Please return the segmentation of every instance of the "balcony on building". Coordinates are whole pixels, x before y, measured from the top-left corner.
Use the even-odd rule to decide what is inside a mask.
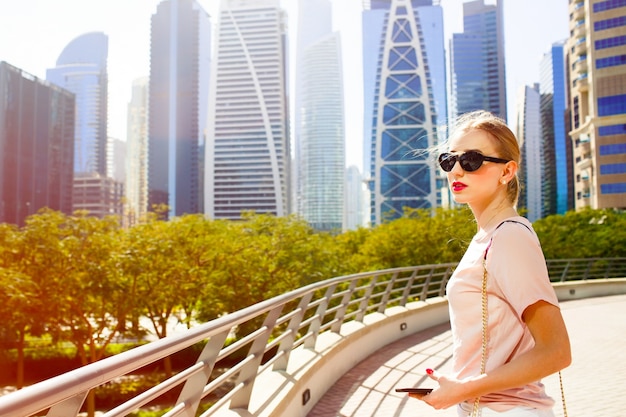
[[[572,86],[582,92],[588,91],[588,73],[585,72],[577,77],[572,81]]]
[[[575,19],[580,20],[580,19],[585,17],[584,2],[585,1],[580,1],[576,3],[575,2],[574,9],[572,14],[572,18]]]
[[[581,20],[576,21],[575,25],[572,32],[574,38],[580,38],[585,37],[586,33],[586,30],[585,19],[581,19]]]
[[[586,54],[587,50],[587,45],[586,41],[587,39],[586,37],[582,37],[578,39],[577,40],[574,45],[574,51],[576,55],[579,55]]]

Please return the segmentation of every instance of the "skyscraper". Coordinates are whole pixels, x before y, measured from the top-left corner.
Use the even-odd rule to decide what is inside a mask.
[[[475,110],[486,110],[506,119],[507,115],[506,101],[504,49],[503,12],[502,0],[498,0],[496,5],[486,5],[483,0],[474,0],[463,4],[463,15],[464,31],[453,35],[450,46],[451,66],[451,117],[455,118],[462,114]]]
[[[125,193],[126,200],[125,217],[127,224],[131,225],[146,214],[148,207],[148,181],[147,177],[148,147],[148,96],[149,81],[148,76],[133,80],[131,101],[128,106],[127,121],[127,147]]]
[[[0,222],[23,225],[25,218],[45,207],[68,214],[72,214],[72,191],[73,183],[75,98],[74,94],[53,84],[39,79],[5,62],[0,62],[0,140]]]
[[[149,209],[158,204],[167,205],[169,217],[202,212],[202,153],[204,145],[204,131],[206,126],[210,56],[211,29],[208,13],[194,0],[164,0],[158,5],[156,13],[152,16],[151,39],[149,99],[148,166]]]
[[[567,70],[570,87],[569,104],[571,116],[571,130],[569,134],[572,142],[574,161],[574,200],[576,210],[588,207],[596,209],[609,208],[626,208],[626,3],[622,1],[577,0],[569,2],[570,22],[570,35],[567,44],[569,66]]]
[[[296,73],[296,87],[295,138],[296,154],[294,171],[297,178],[296,185],[297,213],[313,227],[318,230],[341,230],[344,213],[344,189],[345,155],[343,93],[340,38],[338,32],[332,32],[332,24],[331,5],[329,0],[299,0],[298,38]]]
[[[212,67],[205,163],[205,213],[212,218],[239,219],[243,210],[284,216],[290,212],[290,144],[288,119],[286,14],[280,7],[279,0],[221,0],[216,43],[217,48]]]
[[[557,214],[563,214],[570,208],[571,184],[571,144],[567,135],[565,122],[566,112],[566,94],[564,42],[557,42],[552,45],[550,51],[544,54],[540,66],[541,121],[544,144],[544,160],[543,209],[544,215]]]
[[[371,9],[364,11],[363,19],[364,35],[364,93],[366,127],[365,154],[369,156],[367,162],[369,167],[370,217],[373,225],[401,216],[405,208],[430,208],[437,206],[436,171],[433,161],[426,152],[435,142],[437,124],[426,51],[421,47],[425,43],[418,14],[414,8],[433,3],[413,0],[380,0],[371,2]]]
[[[76,97],[76,114],[74,150],[74,172],[78,174],[83,173],[97,173],[103,176],[106,175],[107,114],[108,86],[107,64],[108,50],[108,36],[101,32],[91,32],[79,36],[70,42],[64,49],[57,60],[55,68],[47,69],[46,79],[74,93]]]
[[[521,87],[518,96],[517,106],[516,135],[520,144],[522,158],[519,175],[522,185],[518,206],[527,210],[527,217],[531,222],[543,217],[543,193],[544,173],[543,169],[545,165],[544,156],[544,143],[543,139],[540,112],[540,100],[539,87],[537,83],[533,87],[527,86]]]

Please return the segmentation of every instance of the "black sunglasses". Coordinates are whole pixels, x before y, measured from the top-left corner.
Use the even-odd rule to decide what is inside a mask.
[[[487,161],[499,163],[506,163],[510,160],[486,156],[477,151],[472,150],[461,154],[443,153],[438,156],[438,161],[442,169],[446,172],[450,172],[458,160],[462,169],[467,172],[472,172],[478,170],[482,165],[484,161]]]

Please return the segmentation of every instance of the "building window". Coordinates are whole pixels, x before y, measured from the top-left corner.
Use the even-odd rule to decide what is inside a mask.
[[[599,50],[619,46],[626,44],[626,35],[619,36],[606,38],[595,41],[595,50]]]
[[[607,1],[603,1],[593,4],[593,12],[595,13],[604,11],[612,9],[626,6],[626,0],[605,0]]]
[[[598,132],[599,136],[608,136],[615,135],[626,134],[626,124],[616,124],[618,125],[613,125],[603,126],[599,127]]]
[[[596,68],[598,69],[616,66],[622,65],[626,65],[626,55],[617,55],[619,56],[614,56],[603,58],[597,59],[596,62]]]
[[[599,148],[599,152],[600,156],[603,156],[621,154],[626,153],[626,143],[617,143],[619,144],[615,144],[601,145]]]
[[[598,98],[598,115],[602,117],[603,116],[617,115],[626,113],[626,94],[625,94],[611,96],[601,97]]]
[[[626,163],[616,163],[612,164],[604,164],[600,165],[600,174],[603,175],[622,174],[626,173]]]
[[[626,193],[626,183],[611,183],[609,184],[601,184],[600,187],[601,194],[617,194]]]
[[[620,16],[614,18],[602,20],[594,22],[594,31],[600,31],[605,30],[617,27],[626,26],[626,16]]]
[[[579,98],[580,97],[576,96],[573,101],[573,114],[574,128],[578,128],[580,124],[579,107]]]

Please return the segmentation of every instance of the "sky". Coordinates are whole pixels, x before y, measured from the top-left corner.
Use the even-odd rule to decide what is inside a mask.
[[[109,76],[109,136],[126,140],[126,113],[131,94],[132,80],[149,74],[150,19],[161,0],[0,0],[0,61],[4,61],[44,80],[47,69],[55,66],[57,59],[67,44],[85,32],[102,31],[109,36],[108,72]],[[520,86],[529,85],[539,81],[539,63],[543,54],[549,51],[551,44],[568,37],[568,0],[504,0],[505,49],[508,119],[513,120],[517,92]],[[362,91],[360,37],[362,0],[331,0],[333,4],[333,27],[341,33],[343,45],[346,127],[346,165],[362,166]],[[446,39],[462,31],[462,0],[440,0],[444,13],[444,30]],[[281,0],[288,13],[288,22],[292,46],[296,44],[297,0]],[[211,16],[217,16],[218,0],[197,0]],[[292,51],[292,62],[296,54]]]

